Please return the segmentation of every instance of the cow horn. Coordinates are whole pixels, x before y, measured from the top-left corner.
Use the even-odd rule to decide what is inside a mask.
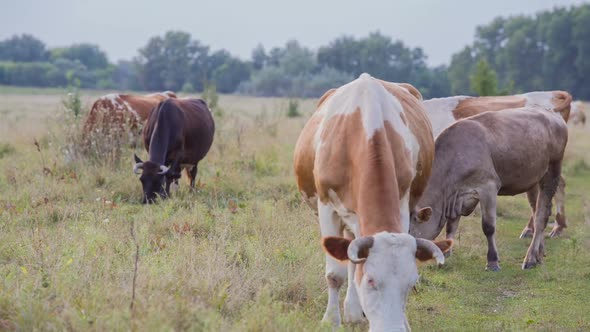
[[[416,242],[417,248],[430,252],[436,261],[439,266],[443,265],[445,261],[444,255],[442,251],[436,244],[431,241],[419,238],[416,238]]]
[[[373,236],[364,237],[358,238],[352,241],[348,247],[347,252],[348,257],[351,262],[355,264],[361,263],[365,261],[369,253],[369,249],[373,246],[374,240]]]
[[[167,173],[169,169],[169,168],[164,165],[161,165],[160,168],[160,172],[159,170],[158,174],[162,175]]]
[[[141,173],[140,169],[143,169],[143,162],[138,162],[140,163],[136,163],[133,168],[133,172],[136,174],[140,174]]]

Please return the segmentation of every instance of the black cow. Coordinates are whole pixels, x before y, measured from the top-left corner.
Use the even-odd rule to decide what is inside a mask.
[[[159,103],[151,112],[143,131],[143,136],[145,147],[149,154],[149,160],[144,162],[134,154],[135,161],[134,172],[141,175],[140,179],[144,192],[143,203],[152,203],[158,195],[163,198],[169,197],[170,184],[180,178],[182,168],[186,169],[190,179],[191,188],[194,189],[198,163],[205,157],[212,144],[215,128],[214,121],[210,111],[204,101],[200,99],[169,99]]]

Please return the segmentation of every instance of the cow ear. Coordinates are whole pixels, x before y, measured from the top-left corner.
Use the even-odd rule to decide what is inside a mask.
[[[444,262],[444,258],[440,255],[448,252],[452,248],[453,244],[453,240],[450,239],[437,241],[430,241],[422,239],[417,239],[418,246],[417,244],[416,258],[421,261],[427,261],[434,258],[438,260],[441,266]],[[442,263],[439,260],[442,259]]]
[[[432,216],[432,208],[430,207],[426,207],[417,211],[416,216],[418,222],[421,223],[429,221],[431,216]]]
[[[348,260],[348,253],[347,255],[348,248],[352,240],[346,238],[338,237],[334,237],[324,237],[322,240],[322,244],[324,251],[337,260],[344,261]]]
[[[143,162],[135,153],[134,155],[134,159],[136,163],[141,163]]]

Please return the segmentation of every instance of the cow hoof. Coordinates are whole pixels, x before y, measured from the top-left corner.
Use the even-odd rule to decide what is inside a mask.
[[[524,270],[529,269],[531,269],[537,266],[539,264],[536,262],[524,262],[522,266],[523,271]]]
[[[323,317],[322,322],[322,323],[326,323],[329,324],[334,327],[337,328],[341,326],[341,320],[340,315],[331,315],[326,312]]]
[[[562,234],[564,227],[560,226],[554,226],[554,227],[550,233],[549,232],[549,237],[552,238],[560,236]]]
[[[450,249],[446,252],[443,253],[444,257],[447,258],[451,257],[452,255],[453,248],[452,250],[452,248]]]
[[[492,263],[488,263],[486,267],[486,271],[491,271],[496,272],[501,270],[500,266],[499,266],[498,262],[490,262]]]
[[[527,227],[527,228],[524,229],[520,235],[519,239],[530,238],[532,237],[534,232],[533,229]]]

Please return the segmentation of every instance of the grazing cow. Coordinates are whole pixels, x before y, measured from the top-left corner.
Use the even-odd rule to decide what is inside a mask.
[[[586,122],[586,117],[583,104],[581,101],[577,101],[572,103],[572,107],[570,117],[570,122],[575,125],[580,123],[583,127],[584,126]]]
[[[180,178],[182,168],[186,169],[189,176],[191,189],[194,188],[198,164],[206,155],[212,144],[215,128],[211,113],[204,101],[200,99],[169,99],[162,102],[153,109],[143,130],[143,136],[145,147],[149,154],[149,160],[144,162],[135,155],[134,173],[141,174],[140,180],[143,187],[143,203],[152,203],[157,195],[164,198],[169,196],[170,184]]]
[[[138,124],[143,124],[148,117],[152,109],[162,101],[171,98],[176,98],[175,92],[166,91],[164,92],[145,95],[117,94],[111,94],[103,96],[96,100],[86,118],[83,131],[85,141],[89,139],[88,135],[93,132],[101,132],[108,131],[114,127],[121,128],[127,124],[132,129],[137,128]]]
[[[423,102],[428,116],[433,127],[434,138],[436,139],[444,129],[461,119],[488,111],[496,111],[531,106],[538,106],[542,108],[548,109],[560,114],[567,123],[570,113],[570,106],[572,98],[569,93],[562,91],[542,91],[540,92],[532,92],[519,95],[507,96],[479,97],[460,96],[430,99]],[[555,218],[556,222],[550,234],[550,238],[560,235],[567,226],[567,220],[565,214],[565,181],[563,177],[560,177],[560,182],[555,197],[557,213]],[[533,236],[534,226],[534,222],[535,206],[531,206],[532,213],[528,223],[525,227],[520,236],[522,238]]]
[[[324,320],[340,326],[339,290],[347,277],[347,267],[341,263],[348,260],[348,285],[344,308],[345,321],[361,321],[364,313],[369,321],[371,330],[402,329],[408,328],[404,310],[407,294],[418,278],[416,259],[427,260],[433,258],[440,264],[444,263],[443,251],[450,249],[452,241],[431,242],[408,235],[410,211],[417,202],[426,185],[430,173],[434,145],[429,123],[414,88],[381,81],[363,73],[359,78],[337,89],[330,90],[321,98],[316,111],[302,130],[295,149],[294,166],[298,187],[305,200],[318,211],[323,247],[326,252],[326,276],[329,298]]]
[[[544,232],[551,209],[551,201],[558,185],[563,157],[568,137],[567,123],[557,113],[537,107],[526,107],[498,112],[486,112],[457,122],[444,130],[436,140],[433,172],[425,192],[418,204],[422,209],[431,207],[430,213],[417,213],[411,224],[410,235],[432,239],[437,237],[446,223],[447,239],[453,239],[457,230],[460,217],[470,215],[479,202],[482,216],[482,229],[488,240],[487,270],[499,270],[499,261],[495,241],[496,215],[496,195],[514,195],[526,192],[531,205],[536,207],[534,218],[534,235],[523,264],[523,269],[530,268],[540,263],[543,256]]]

